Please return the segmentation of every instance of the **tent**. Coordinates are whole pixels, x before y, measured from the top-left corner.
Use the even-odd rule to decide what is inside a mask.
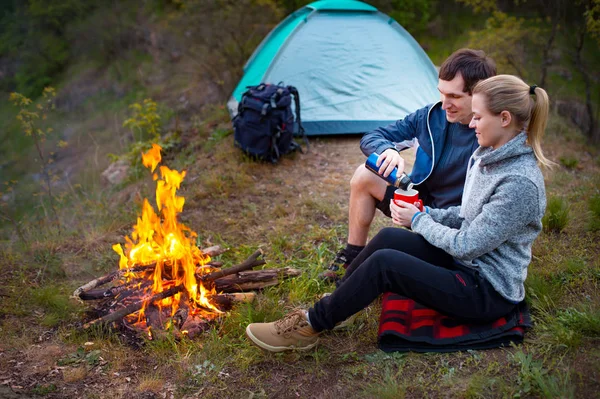
[[[256,85],[262,82],[281,83],[297,87],[300,94],[302,122],[307,135],[319,135],[363,133],[391,123],[420,108],[439,99],[437,88],[437,72],[432,62],[411,35],[393,19],[367,4],[357,0],[322,0],[307,5],[291,14],[273,29],[257,48],[244,67],[244,73],[227,104],[232,117],[237,113],[237,105],[248,85]]]

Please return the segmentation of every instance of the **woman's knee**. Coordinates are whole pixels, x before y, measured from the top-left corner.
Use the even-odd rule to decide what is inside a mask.
[[[421,236],[409,230],[397,227],[384,227],[379,231],[373,239],[379,242],[385,243],[386,247],[391,248],[395,248],[399,244],[403,242],[409,242],[413,240],[417,239]]]
[[[370,274],[377,273],[385,273],[389,269],[394,267],[398,265],[399,260],[402,256],[402,253],[392,249],[387,248],[383,248],[375,251],[363,264]]]

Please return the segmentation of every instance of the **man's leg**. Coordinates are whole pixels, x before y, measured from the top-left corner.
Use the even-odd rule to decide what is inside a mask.
[[[370,227],[375,215],[377,203],[383,200],[388,185],[385,181],[367,169],[364,165],[360,165],[355,171],[350,183],[349,220],[348,244],[365,247]]]
[[[339,278],[335,272],[341,267],[346,268],[362,250],[366,244],[370,227],[375,215],[376,210],[378,206],[387,215],[389,215],[389,204],[383,202],[389,187],[386,182],[364,167],[362,163],[355,171],[350,182],[350,192],[348,226],[349,227],[347,246],[337,253],[334,260],[326,272],[322,273],[321,277],[331,280],[336,280]]]

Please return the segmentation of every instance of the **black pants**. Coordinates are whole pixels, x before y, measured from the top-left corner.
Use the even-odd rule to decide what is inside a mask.
[[[393,292],[405,296],[445,314],[469,321],[482,322],[494,320],[510,312],[515,305],[498,294],[488,281],[481,277],[478,272],[456,263],[448,253],[430,244],[422,236],[404,229],[392,227],[382,229],[368,244],[348,267],[346,274],[337,288],[331,295],[320,300],[309,311],[310,322],[316,331],[331,329],[339,322],[366,307],[383,292]]]

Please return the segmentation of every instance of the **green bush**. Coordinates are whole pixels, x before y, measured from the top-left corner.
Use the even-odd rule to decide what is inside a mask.
[[[588,221],[588,229],[592,231],[596,231],[600,230],[600,194],[596,194],[591,197],[588,202],[589,209],[591,213],[590,219]]]
[[[550,197],[547,205],[546,212],[542,220],[542,223],[545,231],[558,233],[564,230],[568,223],[569,219],[569,206],[563,198],[559,197]]]
[[[562,165],[568,169],[573,169],[577,167],[578,165],[578,161],[576,158],[572,157],[560,157],[559,160],[561,164]]]

